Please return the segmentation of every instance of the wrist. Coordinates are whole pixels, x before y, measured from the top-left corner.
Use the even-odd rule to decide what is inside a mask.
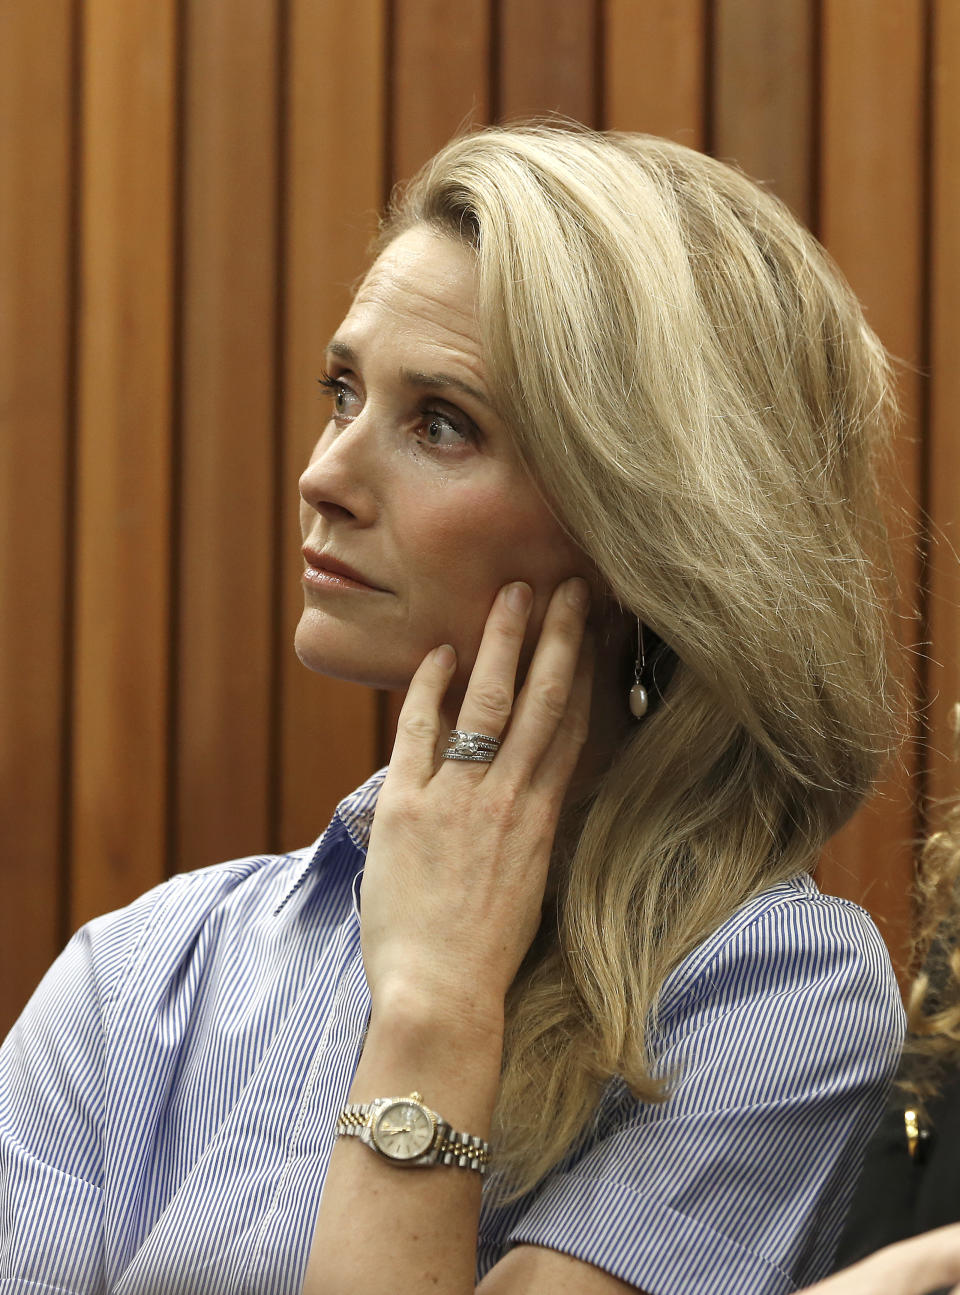
[[[367,1102],[382,1096],[398,1096],[416,1091],[454,1127],[487,1138],[500,1079],[503,1039],[503,1007],[430,994],[421,986],[399,979],[380,985],[372,1005],[368,1031],[350,1095],[351,1102]]]
[[[370,1031],[382,1024],[397,1036],[409,1038],[412,1046],[427,1051],[442,1038],[444,1047],[449,1048],[451,1040],[456,1040],[458,1047],[484,1052],[495,1050],[498,1056],[502,1050],[504,1026],[504,1000],[498,995],[490,996],[479,987],[433,984],[421,977],[398,975],[383,980],[371,994]]]

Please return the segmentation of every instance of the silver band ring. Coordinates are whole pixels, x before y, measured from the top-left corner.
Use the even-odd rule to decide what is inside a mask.
[[[446,759],[488,763],[492,761],[500,746],[500,740],[485,734],[454,729],[450,733],[446,747],[442,753],[441,759]]]

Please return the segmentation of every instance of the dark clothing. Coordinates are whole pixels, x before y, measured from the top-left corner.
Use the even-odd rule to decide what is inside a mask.
[[[930,1104],[916,1156],[910,1158],[905,1127],[904,1110],[910,1104],[900,1096],[897,1104],[888,1111],[868,1148],[864,1168],[837,1253],[837,1267],[843,1267],[893,1242],[960,1220],[960,1074],[951,1082],[945,1085],[939,1098]]]

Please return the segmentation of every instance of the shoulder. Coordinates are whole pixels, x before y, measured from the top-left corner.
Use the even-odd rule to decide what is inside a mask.
[[[759,1002],[798,996],[798,1006],[813,992],[835,1012],[842,1009],[874,1015],[887,1022],[898,1043],[902,1028],[902,1006],[888,951],[868,912],[850,901],[821,893],[809,875],[799,874],[765,889],[741,906],[676,967],[664,984],[657,1004],[657,1030],[671,1029],[684,1016],[742,1011]]]
[[[821,895],[809,877],[794,877],[769,888],[740,907],[677,966],[663,987],[650,1038],[652,1068],[666,1083],[663,1102],[640,1101],[622,1079],[609,1084],[588,1136],[543,1184],[538,1196],[484,1222],[491,1236],[497,1226],[512,1241],[562,1250],[642,1289],[787,1291],[825,1274],[867,1136],[880,1113],[902,1040],[903,1016],[896,984],[882,940],[868,915],[854,904]]]
[[[106,982],[113,982],[132,961],[143,956],[143,946],[154,936],[168,949],[196,940],[198,933],[216,923],[218,932],[230,926],[244,927],[276,916],[299,890],[307,889],[321,908],[332,901],[339,908],[355,873],[358,857],[366,848],[377,798],[387,771],[380,769],[340,802],[326,830],[312,844],[290,852],[253,854],[191,871],[181,872],[142,895],[130,905],[88,922],[73,939],[90,948]]]
[[[196,952],[198,941],[207,940],[226,927],[272,913],[284,899],[317,850],[315,844],[290,853],[253,855],[174,875],[123,907],[93,919],[80,928],[47,974],[47,978],[77,972],[82,965],[92,983],[103,1017],[107,1017],[124,985],[137,967],[151,970],[151,978],[181,963],[186,951]]]
[[[869,915],[850,902],[820,894],[810,879],[801,876],[770,888],[743,906],[680,965],[666,983],[653,1023],[650,1045],[654,1070],[667,1081],[671,1097],[659,1110],[646,1110],[641,1118],[654,1121],[723,1110],[778,1109],[782,1117],[823,1123],[826,1106],[845,1113],[841,1122],[875,1121],[898,1062],[905,1025],[899,990],[885,946]]]

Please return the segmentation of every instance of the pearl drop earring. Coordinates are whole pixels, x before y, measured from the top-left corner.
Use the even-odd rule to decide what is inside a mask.
[[[629,697],[629,707],[632,715],[638,720],[643,718],[647,712],[649,704],[648,692],[641,679],[645,664],[644,639],[642,624],[638,616],[638,647],[637,656],[634,663],[634,683],[630,690]]]

